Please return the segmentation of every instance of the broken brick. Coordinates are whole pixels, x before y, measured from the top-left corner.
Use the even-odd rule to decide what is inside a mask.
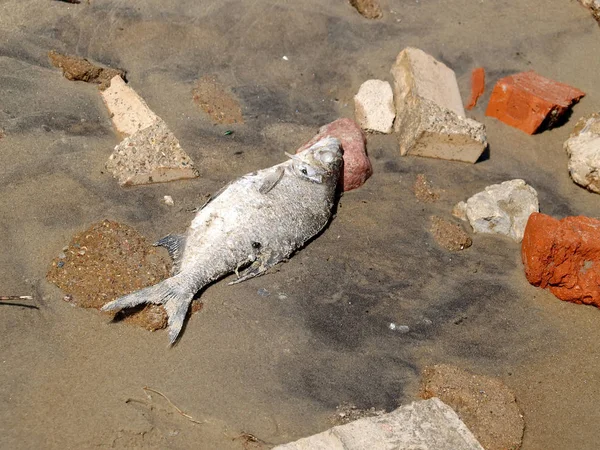
[[[470,99],[468,103],[465,107],[468,111],[475,107],[480,96],[483,95],[485,86],[485,71],[483,67],[479,67],[472,70],[471,81],[471,95]]]
[[[585,93],[568,85],[551,80],[532,71],[515,74],[501,79],[495,85],[486,113],[487,116],[494,117],[511,126],[520,129],[529,134],[533,134],[546,128],[552,128],[565,114],[569,109],[583,97]]]

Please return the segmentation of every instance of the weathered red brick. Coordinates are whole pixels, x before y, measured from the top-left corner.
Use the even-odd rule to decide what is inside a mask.
[[[532,213],[528,221],[522,245],[522,258],[527,279],[533,285],[549,289],[559,299],[576,303],[592,304],[600,308],[600,220],[582,216],[573,216],[558,220],[540,213]]]
[[[468,103],[465,107],[468,111],[475,107],[480,96],[483,95],[485,86],[485,71],[483,67],[479,67],[474,69],[473,69],[471,77],[471,95],[470,99]]]
[[[485,115],[497,118],[505,123],[533,135],[544,128],[550,128],[576,103],[583,97],[585,93],[568,85],[551,80],[532,71],[515,74],[501,79],[495,84]]]

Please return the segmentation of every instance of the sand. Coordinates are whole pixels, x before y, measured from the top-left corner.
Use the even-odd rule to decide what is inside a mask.
[[[473,235],[473,246],[453,254],[436,245],[429,231],[431,216],[448,217],[453,205],[494,183],[522,177],[538,191],[542,212],[558,217],[576,214],[600,217],[600,201],[570,181],[563,144],[578,118],[599,109],[600,29],[587,10],[574,1],[381,1],[382,17],[373,21],[362,16],[345,0],[162,2],[86,1],[81,3],[5,0],[0,6],[0,119],[2,164],[0,168],[0,295],[34,295],[38,309],[1,305],[0,448],[187,448],[241,449],[245,444],[266,447],[326,430],[339,405],[350,404],[361,410],[389,410],[418,398],[419,374],[425,366],[443,363],[500,379],[515,395],[526,420],[522,449],[599,448],[600,358],[600,310],[564,302],[526,283],[517,244],[501,237]],[[367,144],[375,173],[362,188],[344,194],[334,220],[325,232],[273,273],[230,287],[225,279],[209,287],[199,296],[205,307],[191,317],[177,346],[169,349],[165,331],[150,332],[63,301],[64,293],[44,279],[52,261],[76,234],[105,219],[133,227],[151,243],[167,234],[183,232],[206,197],[237,176],[281,162],[323,124],[354,113],[353,96],[367,78],[390,80],[389,70],[397,54],[407,45],[420,47],[455,70],[464,102],[469,98],[471,69],[486,68],[486,91],[469,115],[487,126],[490,156],[475,165],[399,155],[396,135],[369,135]],[[127,71],[129,83],[170,127],[201,172],[199,179],[122,189],[103,168],[118,139],[95,85],[68,80],[47,59],[50,50]],[[483,116],[493,84],[502,76],[530,69],[587,92],[567,124],[534,137]],[[239,103],[244,123],[216,124],[192,99],[198,79],[215,76]],[[445,193],[435,203],[419,203],[411,188],[420,173]],[[191,422],[161,396],[141,389],[145,386],[161,391],[177,407],[204,425]],[[388,329],[391,322],[409,327],[407,334]],[[173,197],[175,206],[163,204],[165,194]]]

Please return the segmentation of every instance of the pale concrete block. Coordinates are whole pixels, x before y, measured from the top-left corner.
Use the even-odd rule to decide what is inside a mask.
[[[110,113],[114,125],[117,130],[124,135],[129,136],[140,130],[150,126],[158,119],[157,115],[151,110],[143,99],[129,86],[125,82],[120,76],[115,76],[111,81],[110,87],[100,93]]]
[[[162,119],[156,118],[153,124],[138,131],[125,139],[115,147],[113,154],[109,158],[106,167],[118,180],[120,185],[124,186],[164,182],[180,179],[193,178],[199,176],[190,157],[182,150],[177,139]]]
[[[455,75],[452,70],[421,50],[409,47],[400,52],[391,71],[394,78],[394,92],[396,111],[395,131],[399,133],[400,150],[402,155],[407,154],[475,163],[488,145],[484,125],[474,120],[466,118]]]
[[[368,80],[361,85],[358,92],[354,97],[355,105],[355,116],[362,129],[373,132],[377,132],[386,134],[392,132],[394,119],[396,114],[393,99],[393,92],[391,86],[387,81],[377,80]]]
[[[361,419],[342,426],[338,426],[319,434],[277,447],[273,450],[306,450],[323,449],[346,450],[387,450],[396,449],[401,450],[408,449],[431,450],[483,450],[483,448],[453,410],[437,398],[433,398],[428,400],[420,401],[403,406],[388,414]]]
[[[596,113],[589,116],[581,118],[576,125],[574,131],[568,140],[563,144],[569,158],[568,165],[569,172],[574,182],[583,187],[595,193],[600,193],[600,113]]]

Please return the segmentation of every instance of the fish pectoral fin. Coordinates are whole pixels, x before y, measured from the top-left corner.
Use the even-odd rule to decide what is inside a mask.
[[[271,171],[265,175],[260,184],[257,190],[262,194],[266,194],[274,188],[279,182],[283,176],[285,171],[284,167],[276,167],[275,170]]]
[[[288,255],[279,254],[271,251],[263,251],[258,256],[256,260],[242,271],[235,271],[239,278],[227,284],[233,285],[264,274],[266,272],[272,267],[286,259]]]
[[[152,245],[157,246],[161,246],[167,249],[168,252],[173,261],[174,266],[173,269],[174,274],[179,272],[181,258],[185,247],[186,237],[181,235],[175,235],[169,234],[158,241]]]

